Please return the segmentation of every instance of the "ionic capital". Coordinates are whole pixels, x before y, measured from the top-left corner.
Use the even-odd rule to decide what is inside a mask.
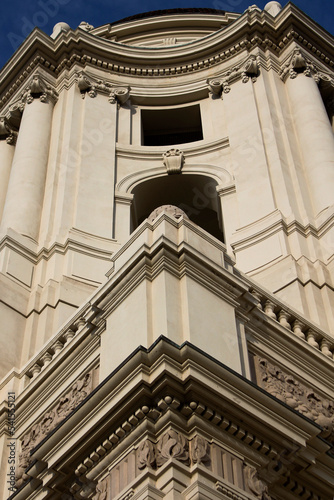
[[[109,103],[116,103],[123,104],[129,99],[130,95],[130,86],[122,86],[116,87],[110,83],[102,80],[97,79],[93,76],[85,73],[81,72],[77,74],[77,84],[83,99],[87,95],[92,98],[96,97],[98,93],[108,96]]]
[[[126,102],[127,102],[130,97],[130,87],[128,86],[124,86],[122,87],[115,87],[111,89],[109,96],[109,101],[110,103],[114,103],[118,102],[120,105],[125,103]]]
[[[241,79],[243,83],[247,83],[251,79],[252,82],[256,82],[257,78],[259,74],[259,67],[258,62],[256,56],[252,55],[243,62],[231,68],[226,72],[222,75],[216,78],[207,80],[209,91],[212,97],[218,96],[223,98],[223,94],[228,94],[231,90],[231,84]]]
[[[309,60],[305,54],[298,48],[295,48],[290,56],[288,61],[283,67],[280,74],[281,79],[285,82],[288,78],[295,79],[297,75],[302,73],[306,76],[314,76],[317,71],[311,60]]]
[[[16,131],[15,131],[11,128],[9,123],[6,117],[4,116],[0,116],[0,140],[6,140],[7,143],[11,145],[15,145],[17,136]]]
[[[33,100],[38,98],[42,102],[46,103],[50,102],[54,105],[58,99],[58,94],[52,86],[44,80],[40,75],[36,74],[33,77],[30,83],[26,88],[24,93],[22,96],[22,102],[29,104],[33,102]]]

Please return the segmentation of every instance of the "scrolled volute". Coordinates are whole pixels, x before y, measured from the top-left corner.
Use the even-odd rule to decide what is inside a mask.
[[[39,74],[35,74],[29,84],[26,88],[22,96],[22,102],[24,103],[31,104],[34,100],[38,98],[42,102],[46,103],[50,102],[54,104],[58,101],[58,94],[52,86],[44,80]]]

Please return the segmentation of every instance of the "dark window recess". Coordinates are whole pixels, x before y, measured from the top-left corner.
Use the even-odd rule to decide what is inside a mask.
[[[202,140],[203,138],[200,110],[199,104],[192,106],[173,109],[141,110],[142,126],[143,135],[142,140],[143,145],[148,146],[152,146],[173,145]]]

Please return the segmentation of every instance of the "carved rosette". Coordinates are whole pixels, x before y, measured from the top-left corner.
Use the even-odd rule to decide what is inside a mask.
[[[16,473],[17,486],[20,486],[27,478],[24,472],[31,463],[30,452],[40,442],[76,407],[86,398],[93,388],[92,372],[88,372],[86,375],[74,383],[68,393],[57,402],[52,409],[45,414],[39,422],[35,424],[25,436],[21,439],[21,451],[18,458],[18,466]]]
[[[50,102],[54,105],[58,99],[58,94],[41,76],[37,74],[38,75],[34,75],[30,83],[26,88],[24,93],[22,96],[22,102],[24,103],[31,104],[34,99],[38,98],[42,102],[46,103]]]
[[[157,453],[156,462],[158,467],[162,465],[166,462],[171,458],[174,458],[180,461],[188,464],[189,460],[188,443],[183,435],[173,430],[168,430],[162,437],[159,441],[157,445]]]
[[[184,161],[184,156],[183,152],[178,149],[171,149],[163,153],[163,163],[165,166],[168,174],[177,174],[181,173],[181,171]]]
[[[284,373],[280,368],[273,365],[264,359],[255,357],[258,376],[258,382],[266,391],[315,422],[323,428],[322,436],[334,445],[334,402],[320,397],[312,390],[303,385],[290,374]]]

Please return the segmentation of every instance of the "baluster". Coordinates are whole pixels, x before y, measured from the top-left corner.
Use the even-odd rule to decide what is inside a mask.
[[[291,331],[291,326],[288,320],[288,319],[290,316],[286,311],[282,310],[279,313],[279,320],[280,324],[286,328],[290,329]]]
[[[316,333],[311,330],[310,329],[307,333],[307,341],[309,344],[317,349],[319,349],[319,345],[317,341],[316,340]]]
[[[322,339],[320,344],[321,352],[328,357],[333,358],[333,354],[330,349],[331,345],[331,343],[326,339]]]
[[[75,335],[75,332],[72,330],[70,329],[66,331],[63,336],[66,342],[66,343],[70,342]]]
[[[57,341],[52,347],[54,354],[55,357],[63,348],[63,344],[59,341]]]
[[[305,339],[305,335],[302,331],[303,326],[304,326],[300,321],[296,319],[293,324],[293,331],[296,336],[302,339]]]
[[[261,294],[259,294],[256,290],[252,290],[251,293],[258,301],[258,304],[255,306],[261,310],[263,310],[261,300]]]
[[[276,315],[274,312],[275,304],[268,300],[265,303],[264,308],[264,312],[270,317],[275,320],[277,320]]]
[[[30,369],[32,376],[32,378],[35,378],[41,371],[41,366],[36,363],[37,364],[33,365],[31,369]]]
[[[41,358],[42,363],[43,361],[43,368],[45,368],[52,360],[52,355],[48,352],[46,352]]]

